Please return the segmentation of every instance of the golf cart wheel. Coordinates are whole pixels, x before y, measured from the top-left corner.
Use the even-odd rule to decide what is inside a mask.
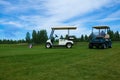
[[[99,49],[99,46],[96,46],[97,49]]]
[[[108,47],[111,48],[112,48],[112,44],[111,46]]]
[[[110,41],[109,44],[108,48],[112,48],[112,43]]]
[[[52,47],[50,43],[46,43],[46,48],[51,48]]]
[[[89,44],[89,49],[92,49],[93,47],[93,45],[91,44]]]
[[[107,48],[105,44],[102,44],[102,49],[103,49]]]
[[[68,48],[72,48],[72,44],[71,43],[67,43],[66,46]]]

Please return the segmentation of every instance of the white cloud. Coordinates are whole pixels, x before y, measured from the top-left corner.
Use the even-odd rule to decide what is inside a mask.
[[[0,0],[0,5],[10,5],[10,3],[4,0]]]
[[[102,22],[108,22],[113,21],[120,20],[120,18],[106,18],[98,20],[95,21]]]
[[[119,10],[115,12],[114,12],[108,16],[106,17],[111,18],[119,18],[120,16],[120,10]]]
[[[45,21],[49,23],[51,22],[55,24],[69,19],[79,15],[79,16],[83,16],[82,15],[100,8],[106,5],[111,1],[109,0],[103,0],[99,1],[93,0],[64,0],[66,1],[60,0],[50,0],[46,1],[40,0],[32,1],[34,0],[20,0],[20,2],[19,0],[17,4],[15,4],[9,3],[9,7],[7,4],[8,8],[7,6],[6,9],[7,11],[16,12],[23,12],[27,11],[31,9],[37,10],[37,12],[46,12],[44,13],[51,16],[47,17],[44,17],[40,18],[40,21],[43,21],[40,23],[43,23],[45,19],[46,20],[48,21]],[[42,16],[44,15],[39,15]],[[42,18],[43,20],[41,20]],[[34,12],[33,13],[34,15]]]
[[[26,24],[26,28],[33,30],[31,29],[38,29],[36,30],[42,29],[46,29],[50,34],[50,27],[56,26],[67,25],[75,25],[77,24],[78,29],[76,34],[89,34],[90,32],[90,30],[85,26],[83,24],[89,21],[90,21],[91,17],[84,19],[80,19],[67,24],[63,23],[62,22],[72,18],[79,15],[80,16],[98,9],[101,9],[101,7],[104,7],[112,1],[107,0],[103,0],[99,1],[94,0],[90,1],[86,0],[82,1],[83,0],[70,0],[72,1],[66,0],[65,1],[59,0],[48,0],[50,1],[45,1],[47,2],[43,4],[43,8],[44,6],[47,12],[46,13],[46,14],[51,16],[47,17],[45,17],[41,15],[25,16],[20,16],[20,20],[21,19],[27,22],[28,24],[27,26]],[[27,27],[28,25],[30,27]]]
[[[108,22],[113,21],[120,20],[120,16],[119,13],[120,15],[120,10],[116,11],[112,13],[111,13],[107,16],[106,16],[101,19],[96,20],[94,21],[101,22]]]
[[[45,25],[49,24],[50,25],[55,25],[62,24],[62,21],[64,21],[79,15],[83,16],[82,15],[86,13],[87,13],[96,9],[98,9],[105,5],[105,4],[110,3],[105,0],[98,1],[94,0],[90,1],[86,0],[82,1],[83,0],[70,0],[72,1],[66,0],[65,1],[59,0],[55,1],[57,0],[48,0],[50,1],[45,1],[47,2],[43,4],[43,8],[44,6],[46,11],[48,11],[45,13],[51,16],[47,17],[44,17],[41,15],[25,16],[27,17],[24,16],[24,19],[28,21],[33,24],[33,23],[37,25],[43,25],[41,24]],[[95,4],[92,3],[94,2]]]
[[[7,13],[24,13],[29,11],[30,10],[39,10],[39,11],[45,8],[41,6],[43,5],[41,3],[45,1],[41,0],[34,0],[36,1],[30,0],[20,0],[14,1],[16,0],[12,1],[13,0],[9,1],[5,0],[7,1],[4,0],[0,0],[0,5],[4,6],[3,9],[4,7],[4,11],[2,12]]]
[[[120,19],[115,16],[120,14],[120,11],[117,12],[110,15],[110,16],[100,19],[97,20],[96,17],[98,17],[98,15],[94,15],[73,21],[75,20],[72,20],[71,19],[75,18],[73,17],[83,16],[86,14],[92,13],[93,12],[97,10],[99,10],[110,7],[116,4],[116,3],[120,3],[120,1],[116,0],[98,0],[100,1],[94,0],[34,0],[36,1],[30,0],[18,0],[14,5],[12,1],[8,2],[7,0],[1,0],[0,3],[0,4],[4,5],[4,11],[2,11],[6,14],[9,14],[18,18],[12,21],[9,19],[6,20],[8,21],[2,21],[2,24],[7,24],[15,26],[19,28],[23,28],[27,30],[33,30],[33,29],[37,30],[42,29],[46,29],[48,33],[50,33],[51,27],[56,26],[64,26],[62,25],[72,26],[76,25],[78,27],[77,31],[73,32],[74,33],[78,35],[85,34],[89,34],[91,30],[86,26],[84,25],[88,22],[101,21],[103,21],[113,20]],[[70,20],[70,23],[63,23],[68,20]],[[28,12],[31,10],[33,10],[33,12]],[[26,14],[23,14],[24,13]],[[29,14],[31,15],[28,15]]]
[[[57,0],[50,0],[46,3],[45,7],[46,5],[49,12],[48,13],[52,15],[54,16],[52,17],[55,17],[62,21],[62,20],[69,19],[73,17],[78,16],[78,15],[81,16],[92,11],[99,9],[102,7],[103,7],[110,3],[110,1],[108,0],[102,0],[98,1],[94,0],[64,0],[66,1],[59,0],[55,1]]]
[[[19,23],[11,21],[8,22],[4,24],[6,24],[15,26],[20,27],[21,27],[23,26]]]
[[[16,21],[11,21],[3,19],[4,20],[0,20],[0,23],[4,25],[11,25],[15,27],[22,28],[23,26],[20,22]]]

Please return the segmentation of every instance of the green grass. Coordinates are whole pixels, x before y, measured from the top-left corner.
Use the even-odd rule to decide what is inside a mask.
[[[72,49],[61,48],[57,48],[47,49],[43,46],[33,46],[33,48],[31,49],[24,45],[0,45],[0,80],[120,80],[120,42],[114,42],[113,44],[113,48],[109,49],[88,49],[87,44],[89,43],[86,43],[82,42],[84,43],[79,43],[75,45],[74,45]]]

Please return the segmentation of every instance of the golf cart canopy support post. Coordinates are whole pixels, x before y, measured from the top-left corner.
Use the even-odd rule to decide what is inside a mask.
[[[54,33],[54,30],[68,30],[68,37],[69,35],[69,30],[74,30],[78,27],[70,26],[63,26],[59,27],[54,27],[50,28],[52,29],[52,31],[49,38],[52,38]]]

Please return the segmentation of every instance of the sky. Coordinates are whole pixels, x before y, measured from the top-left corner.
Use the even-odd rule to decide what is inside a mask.
[[[28,32],[32,33],[33,30],[37,30],[36,31],[45,29],[49,35],[51,31],[51,27],[62,26],[76,26],[78,30],[70,31],[70,34],[80,37],[82,35],[80,34],[88,35],[90,34],[93,26],[99,26],[104,25],[108,26],[114,31],[119,31],[120,33],[120,0],[0,0],[0,39],[14,39],[16,40],[21,39],[25,39],[26,33]],[[65,31],[61,31],[63,32],[56,31],[57,34],[64,34],[67,32]]]

